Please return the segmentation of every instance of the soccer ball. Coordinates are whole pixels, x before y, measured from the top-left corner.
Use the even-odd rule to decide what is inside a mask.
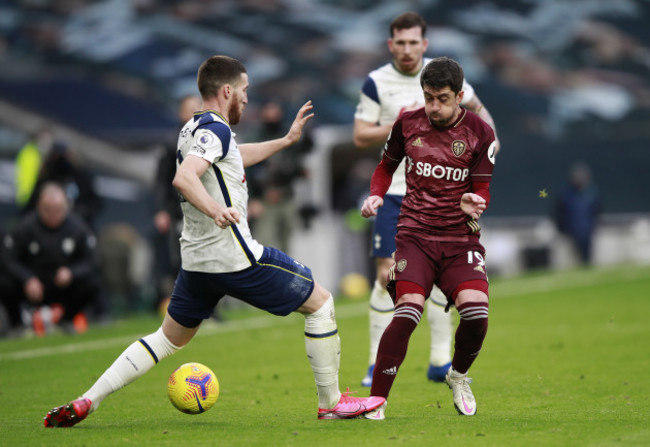
[[[186,363],[174,370],[169,379],[167,388],[168,396],[171,402],[176,408],[182,412],[190,414],[197,414],[205,412],[215,404],[219,395],[219,384],[216,376],[211,369],[204,365],[199,363]]]

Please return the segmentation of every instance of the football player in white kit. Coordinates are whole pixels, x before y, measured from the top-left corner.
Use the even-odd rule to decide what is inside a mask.
[[[414,12],[405,12],[394,19],[390,25],[390,37],[387,42],[393,60],[368,74],[361,91],[354,122],[354,144],[361,149],[378,147],[386,142],[394,122],[403,112],[424,107],[424,101],[420,80],[421,70],[430,59],[424,58],[428,43],[426,36],[427,24],[421,16]],[[391,185],[384,199],[384,206],[380,208],[374,221],[371,245],[376,264],[376,276],[369,303],[370,350],[368,371],[361,384],[370,387],[379,341],[385,329],[392,320],[394,304],[386,289],[389,268],[393,263],[392,254],[395,250],[396,227],[402,199],[406,192],[405,170],[403,162],[394,173]],[[452,321],[450,314],[444,311],[448,300],[436,286],[428,299],[427,317],[431,333],[430,358],[426,377],[436,382],[444,382],[446,373],[451,364]],[[464,81],[462,106],[476,113],[494,129],[493,119],[476,94],[470,84]]]
[[[305,315],[304,335],[307,354],[315,379],[318,397],[317,419],[350,419],[374,410],[386,401],[380,397],[357,398],[340,392],[338,378],[340,355],[340,346],[332,294],[314,281],[310,269],[279,250],[261,245],[251,236],[247,221],[248,191],[244,169],[295,143],[300,139],[304,125],[313,117],[311,100],[301,107],[289,131],[284,137],[259,143],[237,145],[231,127],[239,122],[247,102],[248,76],[242,62],[226,56],[212,56],[199,67],[197,82],[202,99],[202,111],[194,114],[181,130],[178,141],[177,171],[172,184],[180,192],[184,221],[180,241],[182,263],[165,317],[159,330],[131,344],[82,397],[48,411],[43,424],[47,427],[69,427],[86,418],[106,397],[142,376],[161,360],[171,355],[187,344],[197,332],[202,320],[209,318],[214,307],[223,296],[230,295],[276,315],[284,316],[295,311]]]

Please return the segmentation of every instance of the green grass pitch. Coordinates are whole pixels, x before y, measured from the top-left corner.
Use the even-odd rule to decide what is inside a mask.
[[[650,267],[629,266],[612,269],[579,270],[557,273],[539,273],[511,279],[495,279],[491,286],[490,325],[482,353],[470,371],[479,411],[475,417],[460,417],[454,409],[451,392],[446,386],[427,382],[428,328],[424,321],[413,335],[408,354],[391,393],[386,421],[348,420],[318,421],[315,386],[304,350],[303,319],[297,315],[279,319],[253,310],[232,312],[225,323],[206,325],[186,348],[164,360],[141,379],[107,398],[97,412],[72,429],[44,429],[42,420],[47,410],[82,394],[125,347],[134,340],[157,329],[160,318],[151,316],[132,317],[106,327],[93,328],[81,336],[54,335],[44,339],[0,340],[0,445],[5,446],[340,446],[650,446],[650,342]],[[222,392],[215,406],[203,415],[185,415],[173,408],[166,396],[166,381],[173,369],[190,360],[206,364],[217,374]],[[366,396],[370,391],[359,384],[367,365],[367,302],[337,299],[337,314],[342,346],[340,384]]]

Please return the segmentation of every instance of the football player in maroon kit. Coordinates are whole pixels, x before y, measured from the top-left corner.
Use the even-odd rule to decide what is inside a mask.
[[[458,309],[460,320],[455,336],[455,346],[452,364],[445,380],[453,392],[454,404],[459,414],[471,416],[476,413],[476,401],[469,386],[471,382],[466,373],[480,351],[488,327],[488,280],[485,263],[485,250],[479,241],[480,231],[478,220],[489,204],[489,187],[495,160],[495,134],[491,127],[475,114],[461,107],[463,78],[463,70],[454,59],[440,57],[429,62],[422,72],[420,80],[425,100],[424,108],[402,114],[393,126],[381,160],[372,176],[370,194],[363,204],[360,212],[367,218],[375,215],[391,182],[392,175],[402,159],[406,158],[406,174],[407,190],[402,204],[397,228],[395,262],[390,271],[388,289],[395,303],[395,313],[380,342],[370,395],[387,397],[406,354],[410,337],[421,318],[425,300],[435,283]],[[365,416],[371,419],[385,419],[385,405]]]

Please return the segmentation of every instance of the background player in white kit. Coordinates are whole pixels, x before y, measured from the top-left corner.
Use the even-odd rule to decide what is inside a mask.
[[[180,241],[182,264],[163,323],[158,331],[148,335],[130,345],[81,398],[50,410],[45,418],[45,427],[69,427],[79,422],[96,409],[104,398],[142,376],[161,360],[176,352],[193,338],[203,320],[209,318],[215,305],[227,294],[273,314],[283,316],[295,311],[305,315],[304,331],[307,354],[316,382],[319,405],[317,419],[341,419],[354,418],[378,407],[385,402],[384,398],[356,398],[340,392],[338,381],[340,345],[331,293],[315,282],[309,269],[279,250],[261,245],[252,238],[247,221],[248,189],[243,168],[257,163],[300,140],[304,125],[314,114],[306,114],[313,108],[310,101],[301,107],[287,135],[282,138],[238,146],[230,126],[238,123],[247,103],[248,78],[245,67],[238,60],[225,56],[212,56],[199,67],[197,83],[201,94],[203,111],[195,113],[182,129],[178,140],[177,169],[173,184],[180,193],[184,220]]]
[[[424,100],[420,83],[420,72],[429,60],[423,57],[428,45],[426,34],[427,24],[421,16],[414,12],[405,12],[394,19],[390,25],[390,37],[387,43],[394,60],[369,73],[363,86],[355,115],[354,128],[354,144],[360,148],[373,148],[385,143],[395,121],[403,112],[423,107]],[[376,261],[376,277],[371,294],[369,306],[370,344],[369,367],[366,375],[362,381],[362,386],[371,386],[373,372],[379,341],[385,329],[392,320],[394,306],[386,288],[388,272],[393,262],[391,255],[395,250],[395,238],[398,217],[403,196],[407,192],[403,162],[394,173],[391,186],[384,198],[384,206],[380,208],[374,222],[372,238],[372,255]],[[430,359],[427,377],[436,382],[443,382],[451,363],[452,320],[450,314],[443,311],[448,299],[435,286],[428,302],[427,316],[431,333]],[[463,81],[464,96],[461,106],[476,113],[494,129],[493,119],[476,94],[471,85]]]

